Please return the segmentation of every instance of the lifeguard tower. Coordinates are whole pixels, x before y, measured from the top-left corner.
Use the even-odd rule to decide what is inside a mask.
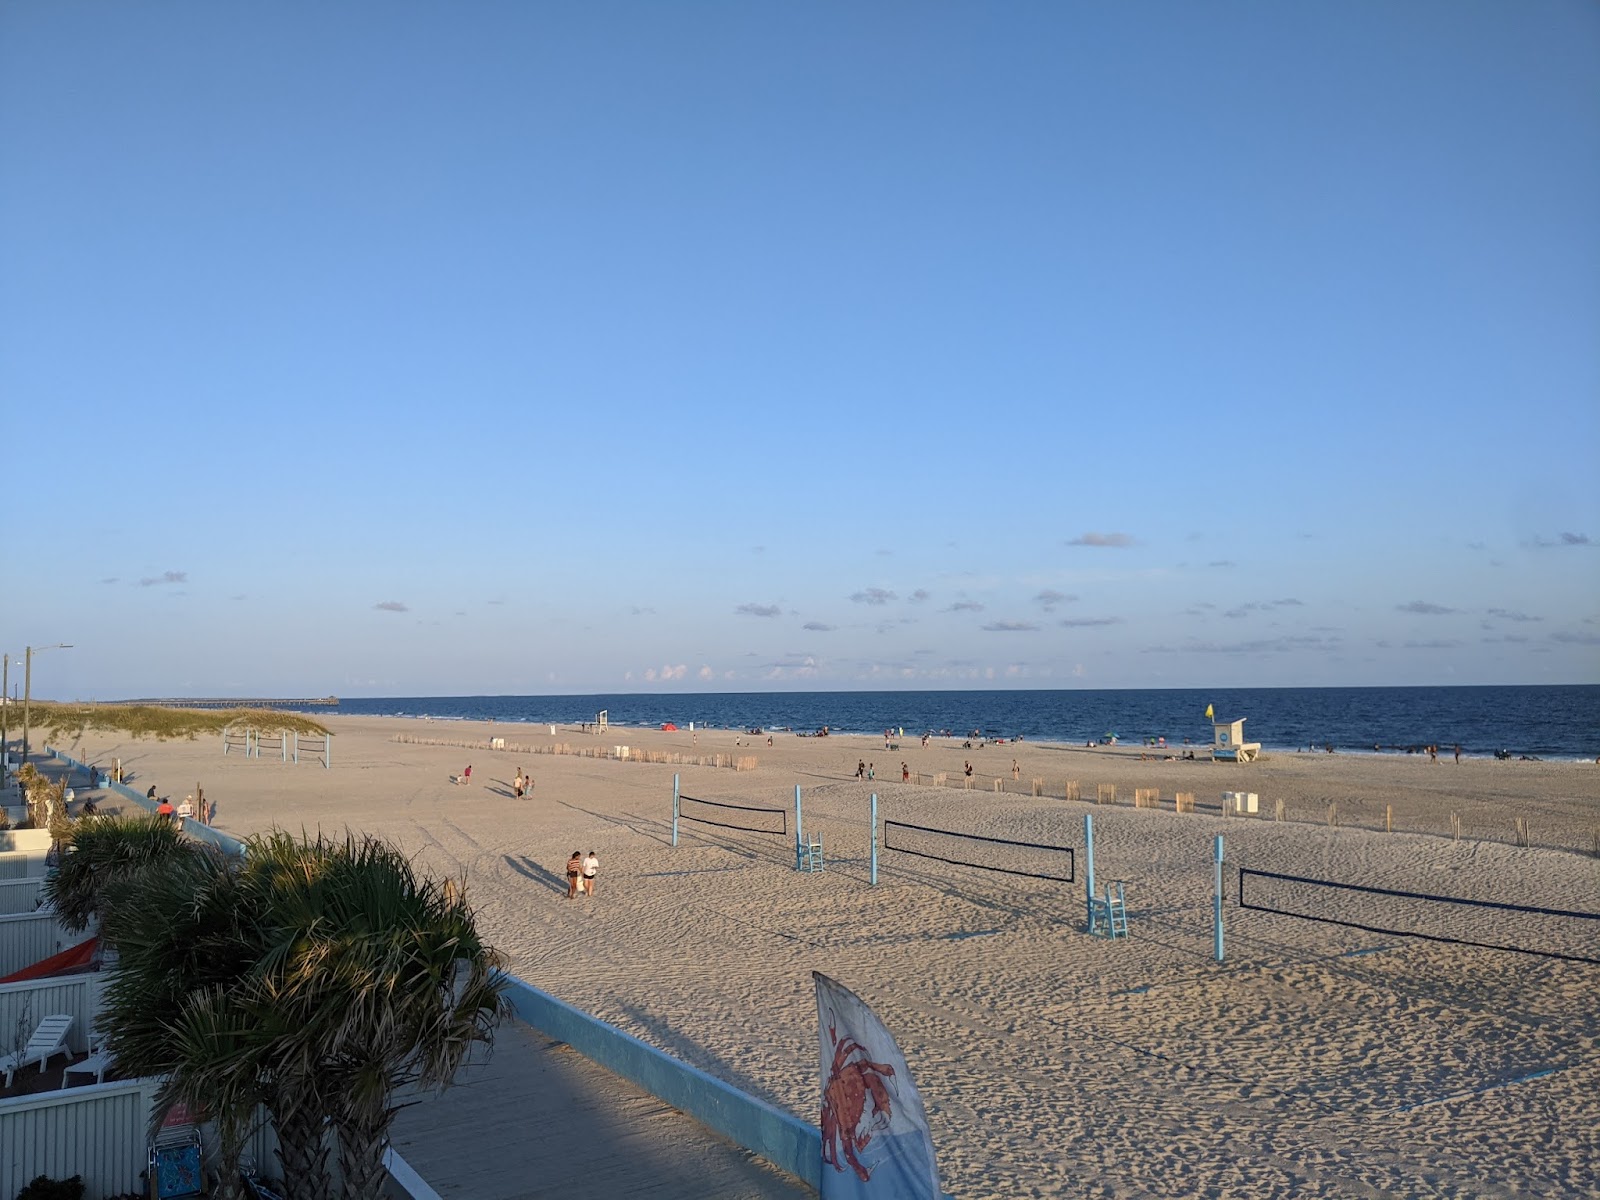
[[[1260,743],[1246,742],[1243,728],[1246,718],[1242,718],[1230,722],[1214,721],[1214,739],[1212,755],[1214,761],[1252,762],[1258,757],[1261,747]]]

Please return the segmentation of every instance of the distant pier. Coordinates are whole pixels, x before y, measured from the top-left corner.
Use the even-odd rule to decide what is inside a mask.
[[[205,709],[222,708],[267,708],[335,707],[340,703],[336,696],[314,698],[149,698],[133,699],[114,702],[118,704],[163,707]]]

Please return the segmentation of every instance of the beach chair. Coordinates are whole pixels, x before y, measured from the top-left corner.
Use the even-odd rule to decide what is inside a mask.
[[[199,1131],[194,1126],[166,1127],[149,1143],[148,1176],[152,1200],[201,1195],[205,1189],[204,1156]]]
[[[115,1059],[111,1052],[104,1044],[104,1035],[91,1029],[89,1036],[89,1055],[82,1061],[68,1066],[63,1077],[78,1073],[93,1074],[97,1083],[104,1083],[105,1074],[115,1066]]]
[[[58,1053],[70,1055],[66,1042],[73,1020],[72,1015],[54,1014],[42,1019],[23,1050],[0,1056],[0,1070],[4,1070],[6,1088],[11,1087],[17,1069],[34,1062],[43,1071],[49,1059]]]
[[[807,840],[801,843],[801,869],[808,872],[820,872],[825,871],[825,864],[822,837],[820,833],[807,834]]]

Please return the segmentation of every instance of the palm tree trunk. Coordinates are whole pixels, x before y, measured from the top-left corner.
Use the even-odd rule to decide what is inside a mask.
[[[393,1111],[385,1111],[378,1114],[355,1116],[347,1114],[338,1120],[339,1146],[339,1159],[346,1197],[350,1200],[382,1200],[387,1173],[383,1163]]]
[[[331,1200],[332,1188],[327,1169],[327,1147],[322,1114],[313,1104],[281,1102],[273,1111],[278,1141],[278,1157],[283,1176],[286,1200]]]

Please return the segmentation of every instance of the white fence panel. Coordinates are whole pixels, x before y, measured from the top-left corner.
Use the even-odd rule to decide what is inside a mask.
[[[36,910],[42,898],[43,877],[16,879],[0,879],[0,915],[13,915],[23,913],[30,913]]]
[[[90,1198],[144,1190],[139,1177],[146,1165],[146,1128],[155,1081],[131,1080],[0,1100],[0,1196],[13,1196],[40,1174],[59,1179],[81,1174]]]
[[[18,851],[0,850],[0,880],[43,877],[45,873],[46,850],[28,850]]]

